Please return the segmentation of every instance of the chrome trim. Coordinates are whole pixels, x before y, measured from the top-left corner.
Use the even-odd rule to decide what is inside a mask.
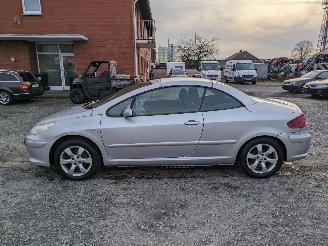
[[[237,143],[237,140],[225,140],[221,141],[205,141],[181,142],[170,142],[150,143],[145,143],[125,144],[117,144],[107,145],[107,147],[112,148],[117,148],[136,147],[151,147],[170,146],[183,146],[202,145],[216,145],[229,144],[233,144]]]

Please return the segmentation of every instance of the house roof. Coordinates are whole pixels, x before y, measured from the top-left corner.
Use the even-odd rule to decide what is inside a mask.
[[[240,52],[236,53],[233,55],[225,59],[228,60],[250,60],[254,61],[255,59],[255,61],[260,60],[260,59],[256,57],[247,51],[243,51],[241,50]]]
[[[139,5],[141,10],[142,16],[143,16],[145,20],[153,20],[152,13],[149,0],[138,0],[138,2],[137,2]]]
[[[5,41],[11,41],[9,40],[18,41],[30,41],[32,42],[41,41],[87,41],[88,37],[84,35],[80,34],[0,34],[0,40]]]

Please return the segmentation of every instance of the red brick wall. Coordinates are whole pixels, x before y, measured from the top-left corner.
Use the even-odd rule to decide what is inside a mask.
[[[41,0],[42,10],[42,16],[22,16],[22,0],[1,0],[1,9],[6,10],[1,12],[0,19],[0,33],[36,34],[84,34],[90,39],[86,42],[74,42],[76,64],[78,73],[82,72],[90,61],[99,59],[106,60],[114,59],[118,61],[119,65],[119,72],[131,74],[134,74],[134,50],[133,17],[133,0],[96,0],[92,1],[88,0]],[[0,65],[4,65],[9,62],[7,57],[1,55],[3,53],[11,53],[15,52],[14,56],[21,57],[28,57],[28,51],[26,44],[15,42],[15,45],[9,46],[0,41]],[[19,58],[15,65],[25,69],[29,64]],[[14,18],[18,17],[20,24],[15,23]],[[16,51],[12,46],[19,46]],[[30,69],[33,69],[34,64],[30,64]]]
[[[0,69],[15,69],[28,70],[34,72],[38,71],[37,70],[36,58],[33,58],[35,51],[34,44],[32,43],[21,41],[0,41]],[[12,57],[13,57],[17,60],[14,62],[10,62]]]

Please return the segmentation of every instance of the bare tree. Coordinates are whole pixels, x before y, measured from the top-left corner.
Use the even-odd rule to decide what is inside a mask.
[[[312,54],[313,54],[314,48],[313,43],[310,41],[305,40],[303,41],[298,42],[292,52],[292,56],[295,58],[300,59],[303,63],[303,60]]]
[[[186,62],[187,67],[198,67],[200,63],[200,61],[207,59],[214,59],[218,52],[216,45],[216,43],[217,39],[213,38],[206,38],[201,36],[195,33],[195,37],[191,38],[183,39],[180,40],[177,45],[177,49],[178,55],[182,61]]]

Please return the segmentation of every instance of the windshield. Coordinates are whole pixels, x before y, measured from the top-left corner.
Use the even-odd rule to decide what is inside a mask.
[[[172,75],[185,75],[185,71],[182,69],[173,69],[172,71]]]
[[[91,109],[96,108],[108,102],[133,91],[146,86],[152,85],[152,83],[148,82],[150,83],[138,83],[134,85],[129,86],[121,90],[110,96],[105,97],[100,100],[96,101],[93,101],[85,104],[82,106],[86,109]]]
[[[237,63],[237,70],[255,70],[255,65],[252,63]]]
[[[204,71],[213,70],[218,71],[219,69],[219,64],[217,63],[202,63],[202,70]]]
[[[316,77],[320,72],[321,71],[313,71],[311,72],[306,74],[301,77],[301,78],[312,79]]]
[[[22,78],[24,82],[28,82],[37,81],[35,77],[30,73],[28,72],[20,72],[19,74],[21,78]]]

